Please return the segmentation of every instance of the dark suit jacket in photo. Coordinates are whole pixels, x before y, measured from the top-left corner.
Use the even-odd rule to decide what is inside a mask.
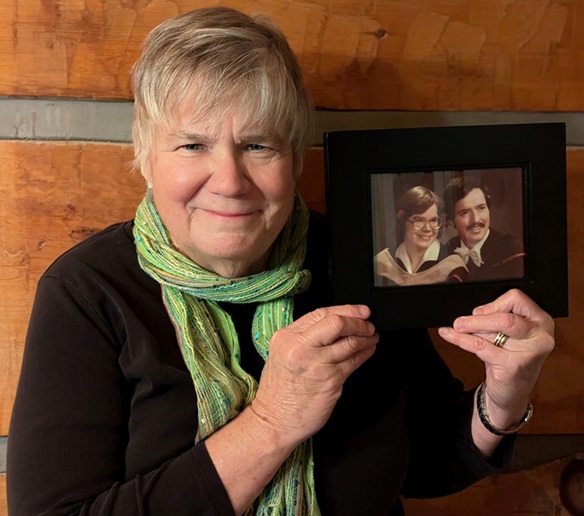
[[[468,276],[468,281],[479,281],[514,278],[522,278],[525,274],[525,252],[523,244],[513,235],[506,233],[504,234],[490,227],[490,232],[488,237],[481,249],[481,258],[483,262],[481,266],[477,268],[472,260],[469,260],[467,267],[469,271]],[[447,245],[449,254],[452,254],[456,248],[461,246],[460,237],[455,237],[450,240]]]

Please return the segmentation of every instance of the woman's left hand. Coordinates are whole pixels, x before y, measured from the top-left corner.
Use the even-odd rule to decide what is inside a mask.
[[[554,348],[554,320],[532,300],[521,291],[515,289],[507,292],[492,302],[474,309],[472,315],[460,317],[455,320],[452,328],[439,328],[439,334],[443,339],[461,348],[474,354],[485,363],[486,373],[486,394],[493,423],[498,420],[501,429],[519,420],[524,413],[534,386],[545,358]],[[493,342],[500,331],[509,337],[501,347],[496,346]]]

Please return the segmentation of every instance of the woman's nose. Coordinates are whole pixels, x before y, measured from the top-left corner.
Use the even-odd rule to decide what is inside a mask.
[[[213,193],[227,197],[236,197],[241,195],[246,192],[249,185],[249,181],[246,175],[246,169],[240,158],[235,153],[225,153],[216,156],[212,163],[212,168],[207,186]]]

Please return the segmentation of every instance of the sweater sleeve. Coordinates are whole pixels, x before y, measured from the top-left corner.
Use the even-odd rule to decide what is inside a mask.
[[[48,276],[40,281],[29,325],[20,378],[9,432],[7,466],[7,484],[9,512],[16,515],[155,515],[228,515],[234,512],[203,442],[193,446],[194,436],[188,436],[187,446],[177,446],[173,456],[159,458],[156,454],[155,465],[148,470],[128,475],[126,460],[127,446],[131,438],[128,422],[136,397],[132,390],[134,381],[126,377],[120,365],[120,351],[123,344],[107,319],[108,303],[104,292],[96,292],[92,302],[74,286],[61,279]],[[143,454],[152,454],[152,449],[142,449]]]
[[[473,444],[471,432],[471,422],[473,410],[474,390],[464,392],[461,382],[454,377],[440,356],[427,333],[421,330],[419,335],[411,341],[406,360],[407,367],[404,377],[404,388],[408,402],[406,414],[410,444],[409,464],[403,491],[404,496],[418,498],[432,498],[454,493],[489,475],[499,472],[511,460],[514,436],[508,436],[503,439],[495,453],[488,461],[482,458]]]

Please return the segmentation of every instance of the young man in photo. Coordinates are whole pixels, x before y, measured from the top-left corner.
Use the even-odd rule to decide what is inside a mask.
[[[444,205],[448,222],[456,229],[458,235],[447,242],[448,254],[457,254],[464,260],[469,272],[468,281],[477,281],[523,277],[525,272],[525,253],[523,244],[517,237],[491,227],[490,197],[487,187],[476,177],[461,177],[451,179],[444,192]]]

